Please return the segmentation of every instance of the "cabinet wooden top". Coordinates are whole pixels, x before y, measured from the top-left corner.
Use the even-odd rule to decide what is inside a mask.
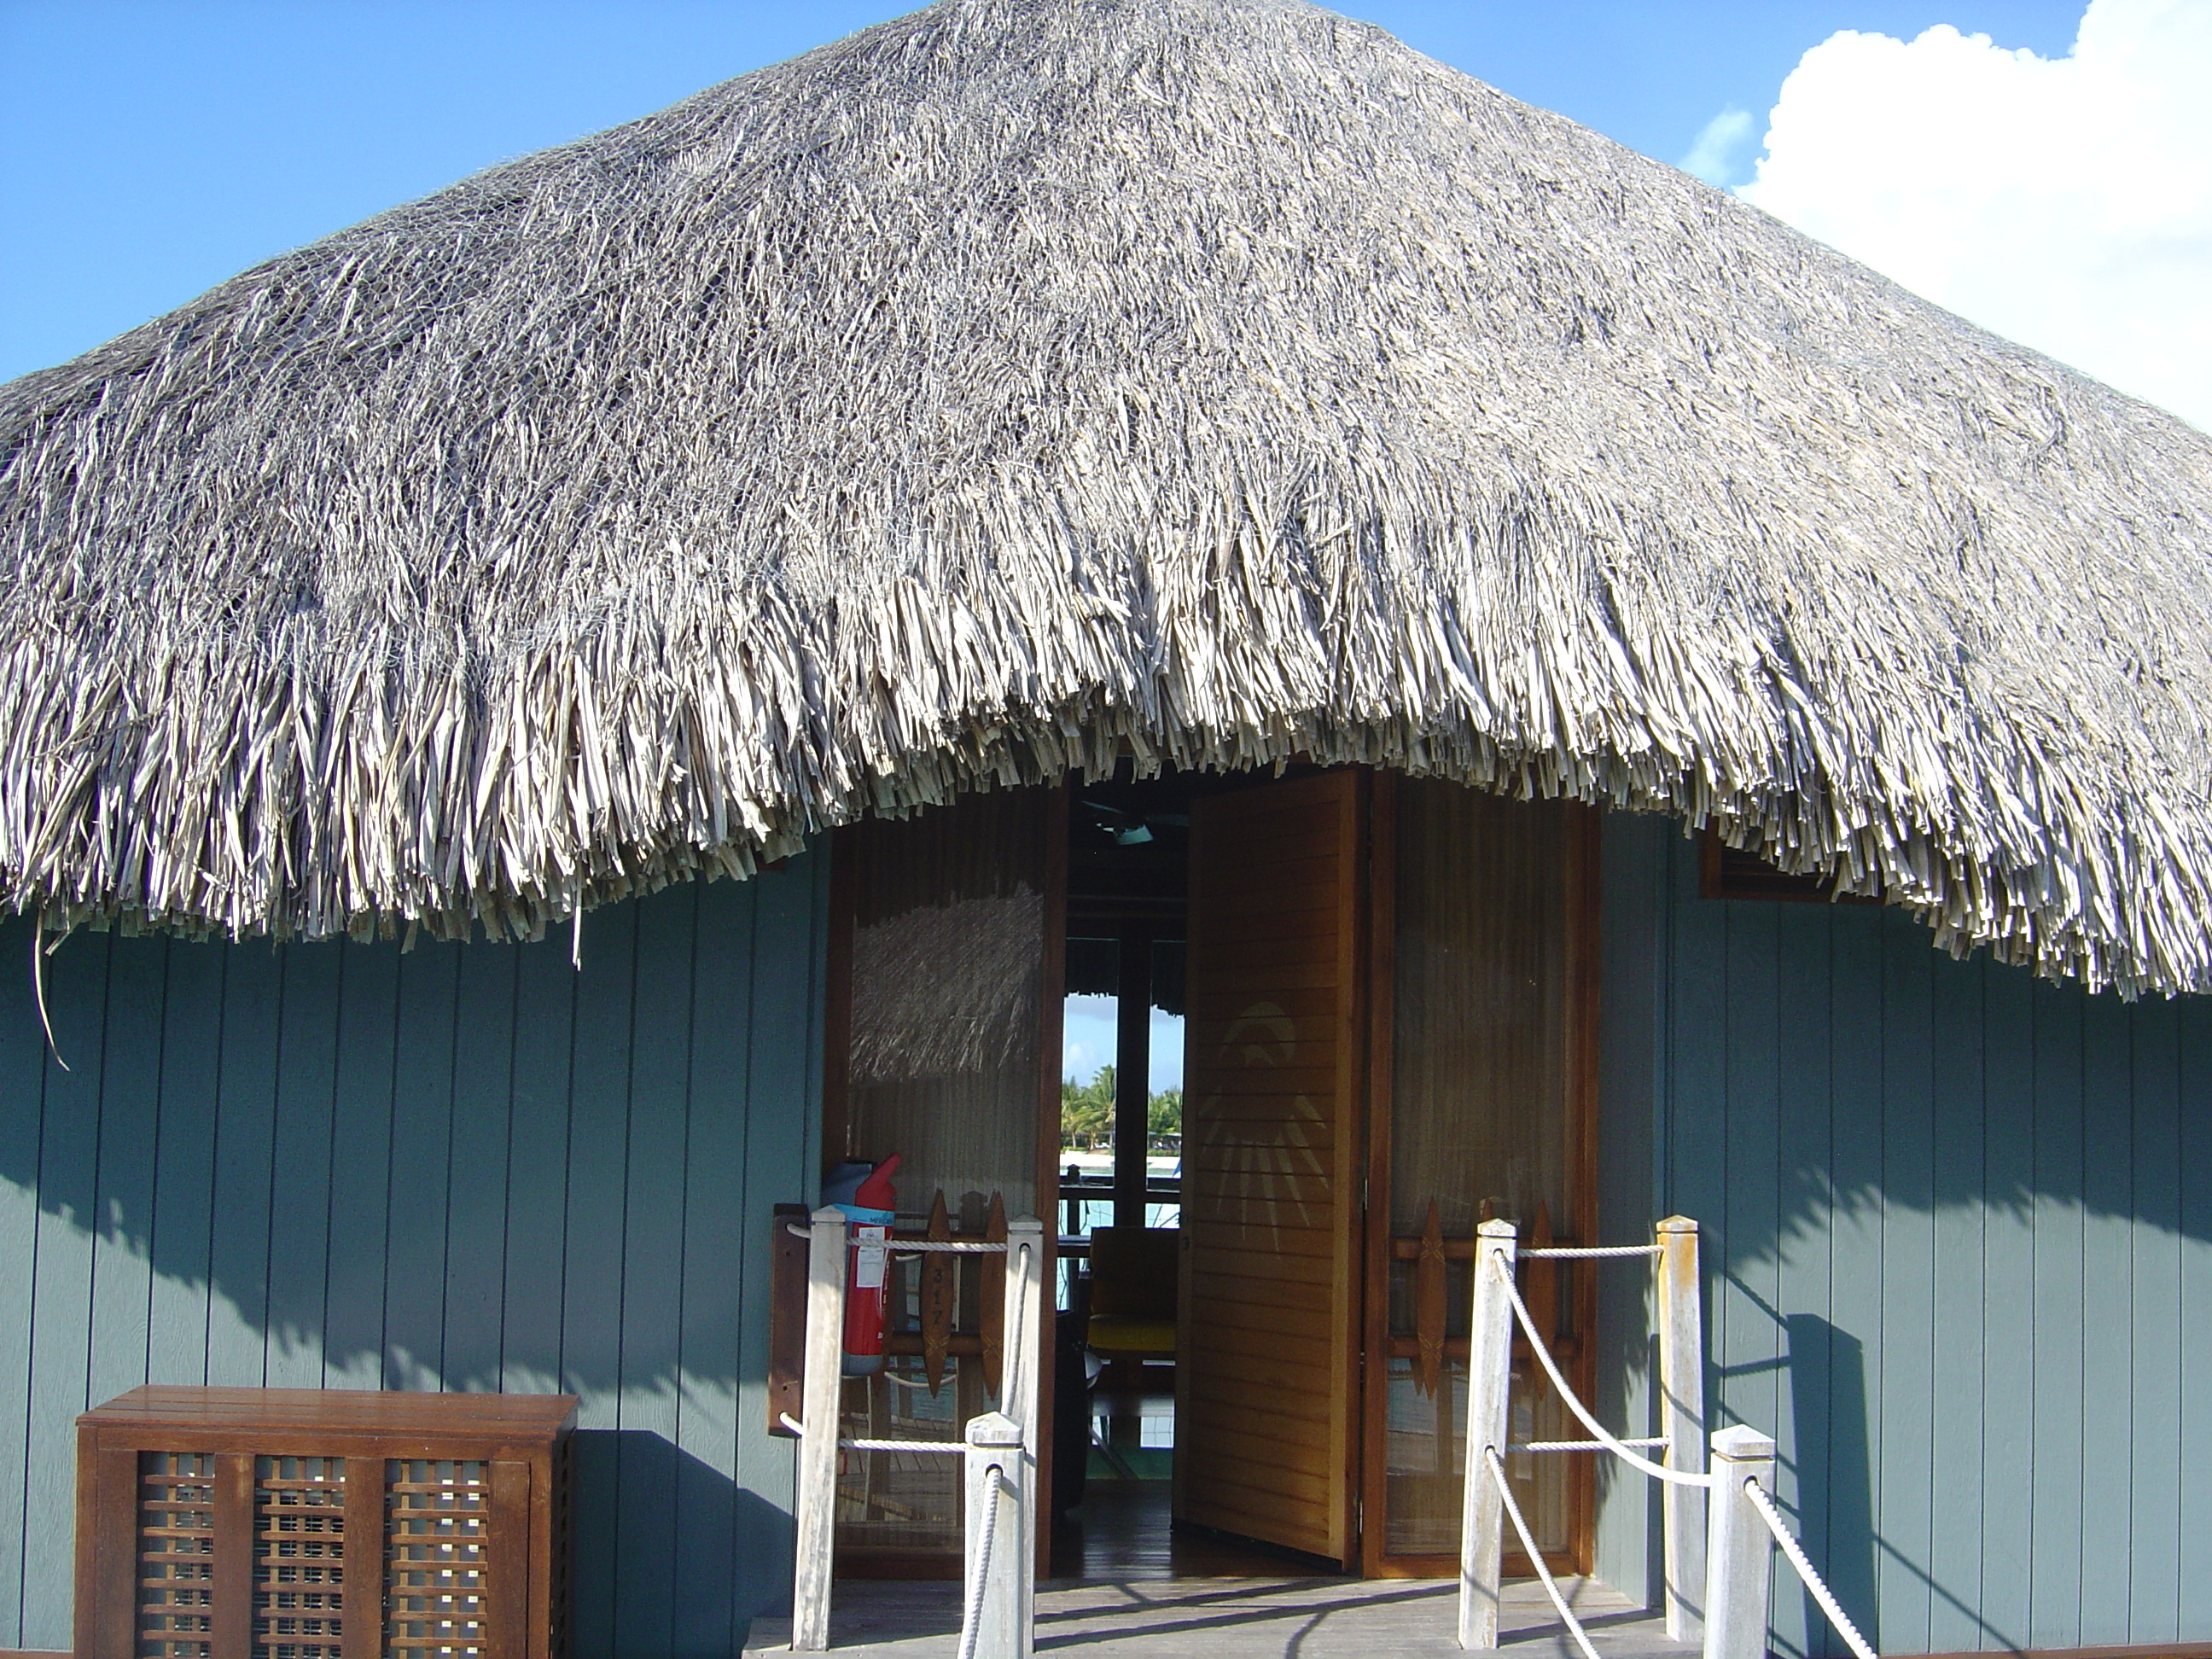
[[[572,1395],[234,1388],[148,1385],[132,1389],[79,1416],[80,1427],[297,1431],[496,1439],[511,1443],[555,1439],[574,1426],[578,1401]]]

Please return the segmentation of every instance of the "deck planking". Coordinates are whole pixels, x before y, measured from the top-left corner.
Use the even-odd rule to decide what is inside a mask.
[[[1078,1649],[1104,1659],[1457,1659],[1455,1581],[1306,1577],[1049,1582],[1038,1586],[1035,1647],[1039,1654]],[[959,1638],[959,1587],[952,1583],[838,1583],[832,1613],[832,1650],[848,1659],[951,1659]],[[1666,1639],[1662,1620],[1594,1580],[1560,1581],[1603,1659],[1669,1659],[1697,1650]],[[1501,1620],[1501,1651],[1519,1659],[1571,1659],[1576,1650],[1535,1580],[1509,1583]],[[763,1656],[788,1652],[788,1621],[757,1620],[744,1652]]]

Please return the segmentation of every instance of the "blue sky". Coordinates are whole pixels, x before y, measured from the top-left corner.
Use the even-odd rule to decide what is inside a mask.
[[[1072,1082],[1087,1082],[1101,1066],[1114,1064],[1116,1050],[1116,1002],[1112,996],[1078,995],[1066,999],[1063,1028],[1063,1077]],[[1183,1018],[1155,1008],[1152,1010],[1148,1090],[1153,1093],[1182,1087],[1183,1078]]]
[[[909,9],[900,4],[500,3],[136,3],[0,0],[0,380],[64,359],[176,306],[240,269],[495,162],[645,113],[705,86]],[[1711,159],[1726,183],[1747,178],[1778,90],[1806,52],[1844,27],[1909,38],[1942,22],[2051,58],[2069,49],[2081,0],[1479,0],[1461,3],[1366,3],[1346,6],[1427,52],[1668,162],[1683,161],[1717,115],[1742,110],[1733,149]]]

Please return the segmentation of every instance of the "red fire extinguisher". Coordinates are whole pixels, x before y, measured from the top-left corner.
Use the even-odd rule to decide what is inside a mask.
[[[895,1218],[896,1195],[891,1178],[901,1161],[900,1154],[891,1155],[859,1182],[848,1200],[834,1202],[851,1223],[842,1371],[846,1376],[870,1376],[882,1370],[886,1309],[890,1231]]]

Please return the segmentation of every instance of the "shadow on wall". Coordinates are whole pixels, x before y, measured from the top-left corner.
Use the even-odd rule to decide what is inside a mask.
[[[1977,957],[1951,961],[1911,915],[1882,908],[1701,898],[1695,844],[1664,819],[1615,813],[1606,820],[1604,992],[1607,1225],[1623,1235],[1668,1212],[1694,1216],[1704,1228],[1709,1385],[1717,1424],[1740,1420],[1777,1436],[1779,1494],[1855,1620],[1891,1653],[2212,1640],[2212,1509],[2182,1472],[2212,1467],[2212,997],[2121,1001]],[[1606,1379],[1624,1421],[1649,1420],[1649,1310],[1622,1280],[1607,1279]],[[1656,1495],[1601,1474],[1601,1541],[1623,1578],[1657,1583]],[[1785,1656],[1843,1650],[1786,1581],[1775,1595],[1775,1648]]]
[[[578,1654],[663,1656],[674,1659],[738,1653],[755,1615],[787,1616],[795,1553],[792,1522],[786,1513],[656,1433],[641,1431],[578,1431],[574,1498],[579,1510],[575,1544],[572,1650]]]
[[[0,1462],[0,1647],[68,1644],[68,1495],[75,1413],[142,1382],[568,1392],[581,1399],[576,1613],[593,1652],[726,1653],[747,1618],[787,1594],[790,1448],[764,1435],[766,1249],[773,1204],[803,1195],[818,1119],[818,861],[796,858],[785,872],[744,882],[692,883],[587,918],[580,971],[568,945],[222,945],[76,933],[46,960],[50,1052],[27,971],[0,971],[0,1434],[28,1455]],[[0,925],[0,963],[29,963],[28,925]]]
[[[2190,1314],[2212,1297],[2212,997],[2123,1001],[1976,957],[1951,961],[1910,915],[1884,908],[1700,899],[1692,849],[1672,836],[1649,849],[1658,963],[1656,1205],[1699,1218],[1705,1231],[1715,1421],[1745,1421],[1778,1437],[1781,1496],[1845,1608],[1885,1652],[2175,1643],[2212,1637],[2212,1507],[2186,1501],[2180,1474],[2212,1455],[2212,1329]],[[1815,1610],[1778,1585],[1775,1642],[1784,1654],[1840,1652]]]
[[[1831,1589],[1844,1608],[1874,1607],[1877,1585],[1874,1556],[1877,1545],[1869,1456],[1868,1409],[1863,1344],[1814,1314],[1797,1314],[1786,1318],[1788,1367],[1793,1402],[1792,1443],[1796,1447],[1826,1444],[1826,1458],[1797,1461],[1796,1496],[1800,1535]],[[1824,1613],[1785,1570],[1778,1580],[1779,1600],[1788,1600],[1797,1588],[1803,1629],[1822,1630]],[[1984,1626],[1984,1636],[1997,1647],[2012,1646],[2002,1632]]]
[[[1799,1314],[1778,1321],[1787,1334],[1777,1368],[1789,1378],[1790,1420],[1773,1426],[1783,1442],[1801,1449],[1788,1463],[1795,1487],[1792,1508],[1800,1540],[1841,1605],[1864,1630],[1876,1626],[1881,1563],[1917,1580],[1951,1615],[1980,1632],[1972,1649],[2017,1651],[2023,1644],[1890,1545],[1877,1528],[1864,1343],[1816,1315]],[[1826,1631],[1825,1614],[1778,1554],[1774,1567],[1774,1599],[1778,1609],[1796,1602],[1794,1629],[1817,1633]],[[1831,1633],[1782,1647],[1787,1652],[1844,1651]],[[1722,1370],[1725,1379],[1770,1368],[1756,1362]]]

